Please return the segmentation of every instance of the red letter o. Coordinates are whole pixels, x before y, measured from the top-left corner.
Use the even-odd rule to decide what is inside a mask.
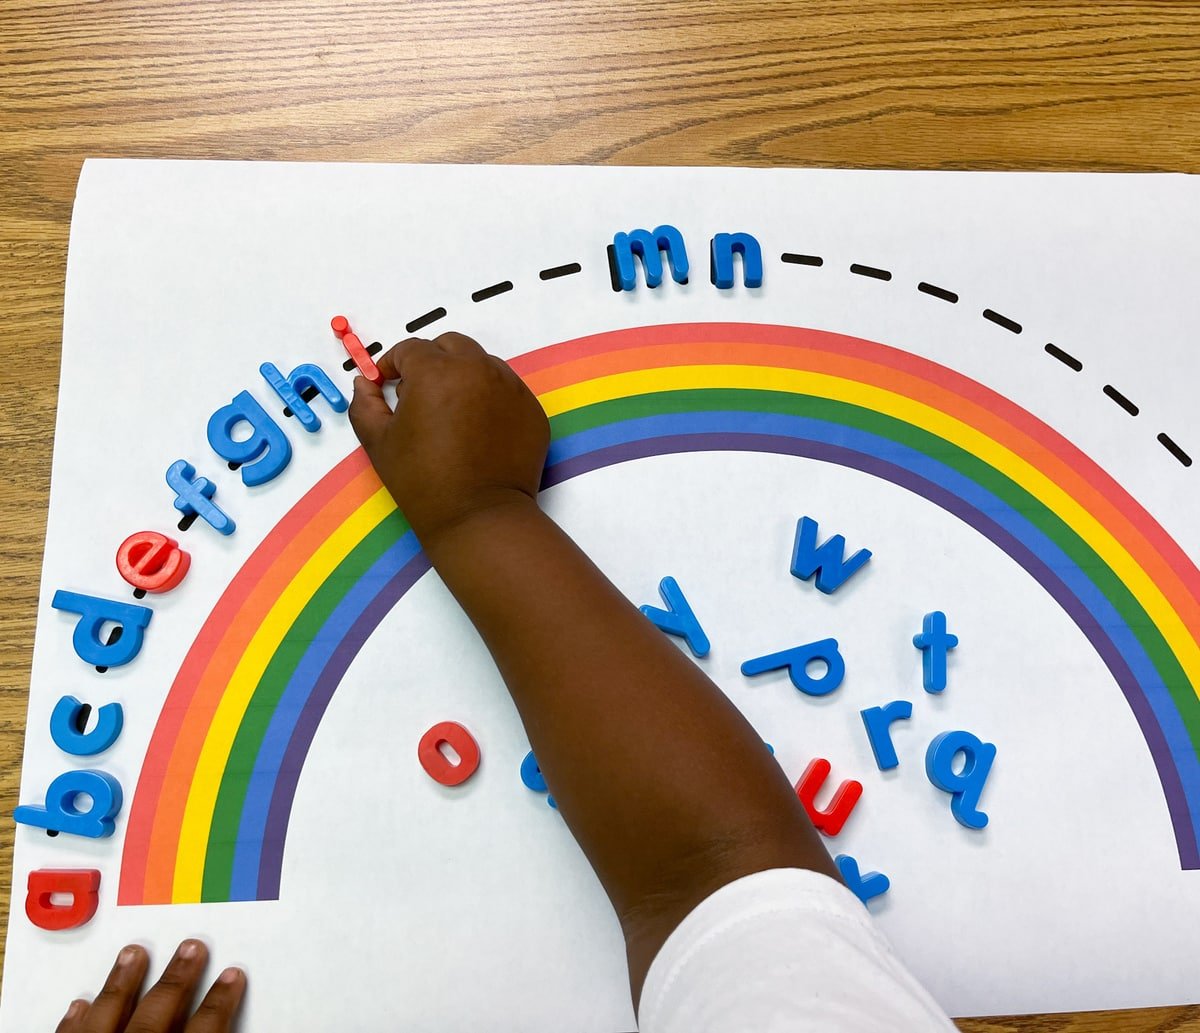
[[[446,721],[435,725],[422,736],[418,749],[418,757],[423,768],[430,777],[443,786],[457,786],[471,777],[479,766],[480,750],[475,740],[463,726],[455,722]],[[441,751],[442,744],[446,744],[456,751],[461,760],[456,766]]]

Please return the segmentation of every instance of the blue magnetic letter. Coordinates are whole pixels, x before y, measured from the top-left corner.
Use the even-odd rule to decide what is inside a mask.
[[[144,640],[144,632],[154,612],[147,607],[59,590],[52,599],[53,608],[81,615],[73,634],[73,646],[80,658],[90,665],[116,667],[129,663],[139,652]],[[99,636],[105,622],[113,622],[121,626],[121,635],[114,641],[106,643]]]
[[[272,362],[264,362],[260,367],[260,372],[303,427],[309,432],[315,432],[321,428],[320,419],[301,395],[310,388],[315,388],[335,413],[344,413],[348,407],[347,400],[324,371],[314,364],[307,363],[297,366],[286,379]]]
[[[665,224],[657,227],[653,232],[637,229],[629,233],[618,232],[614,237],[610,253],[613,264],[614,289],[629,291],[635,289],[637,280],[635,255],[641,258],[647,285],[651,288],[661,285],[663,274],[661,250],[666,252],[673,278],[678,283],[687,283],[689,264],[682,235],[675,227]]]
[[[881,707],[865,709],[860,712],[877,765],[881,771],[897,767],[899,762],[891,737],[890,727],[895,721],[910,718],[912,713],[912,703],[907,701],[898,700]]]
[[[710,280],[719,289],[731,289],[734,285],[734,253],[742,254],[743,282],[748,289],[762,286],[763,266],[760,246],[756,238],[746,233],[721,233],[714,236],[710,243]]]
[[[18,806],[14,813],[14,820],[20,823],[53,831],[94,838],[111,836],[115,827],[114,819],[121,809],[123,800],[121,786],[115,778],[101,771],[84,769],[65,772],[53,781],[47,789],[45,806]],[[76,799],[84,793],[92,799],[91,807],[86,811],[80,811],[75,806]]]
[[[925,768],[932,784],[951,795],[951,808],[956,821],[969,828],[982,829],[988,824],[988,816],[976,808],[997,751],[993,744],[983,742],[969,732],[957,730],[944,732],[933,739],[927,751]],[[954,772],[954,759],[960,751],[965,756],[961,772]]]
[[[50,733],[55,744],[66,753],[76,756],[91,756],[102,752],[111,746],[120,735],[123,725],[123,710],[119,703],[106,704],[98,709],[96,727],[90,732],[84,733],[82,719],[86,706],[73,696],[63,695],[54,707],[50,721]]]
[[[523,760],[520,771],[522,782],[529,790],[540,793],[549,791],[532,749]],[[557,809],[557,805],[553,797],[548,795],[547,802],[551,808]]]
[[[821,545],[817,547],[818,525],[816,521],[804,515],[798,522],[790,573],[802,580],[807,580],[816,574],[815,585],[823,593],[830,594],[836,590],[869,560],[872,554],[868,549],[861,549],[848,559],[844,559],[846,541],[842,534],[834,535]]]
[[[166,474],[166,483],[177,495],[173,506],[185,516],[198,515],[222,535],[231,535],[236,528],[234,521],[211,501],[216,491],[215,485],[204,477],[194,479],[196,471],[192,465],[183,460],[178,460],[170,466]]]
[[[890,888],[890,881],[887,876],[879,872],[872,872],[861,875],[858,863],[854,857],[845,854],[835,856],[835,863],[847,886],[860,900],[865,905],[871,899],[884,893]]]
[[[947,687],[947,652],[958,645],[958,637],[946,631],[946,616],[939,610],[925,614],[923,621],[923,631],[913,637],[913,644],[923,652],[923,682],[926,692],[939,693]]]
[[[260,404],[246,391],[242,391],[227,405],[220,408],[211,416],[207,426],[207,436],[210,445],[218,455],[230,462],[241,464],[241,476],[247,486],[261,485],[277,476],[290,463],[291,447],[288,438]],[[243,440],[234,440],[233,429],[240,423],[247,423],[252,433]]]
[[[845,664],[835,639],[829,638],[745,661],[740,668],[745,676],[753,676],[769,671],[787,668],[791,681],[797,689],[811,696],[825,696],[836,690],[841,683],[845,673]],[[806,669],[807,664],[814,660],[823,661],[828,669],[817,680],[809,676]]]
[[[710,651],[710,643],[674,578],[667,576],[660,581],[659,592],[669,609],[665,610],[647,605],[640,606],[640,611],[665,633],[683,637],[695,657],[703,657]]]

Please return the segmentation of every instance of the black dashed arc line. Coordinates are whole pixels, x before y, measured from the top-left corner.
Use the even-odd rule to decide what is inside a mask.
[[[1163,431],[1155,437],[1161,446],[1185,468],[1193,464],[1192,456]],[[582,266],[577,261],[540,270],[538,279],[545,282],[581,272]],[[951,304],[957,304],[960,299],[957,293],[921,280],[916,286],[919,292]],[[406,332],[413,333],[445,317],[448,311],[440,305],[406,324]],[[1047,343],[1044,348],[1046,353],[1073,371],[1080,372],[1083,368],[1082,362],[1053,343]],[[470,298],[477,303],[514,290],[512,281],[505,280],[473,292]],[[780,257],[784,264],[820,268],[825,265],[822,256],[785,252]],[[852,262],[849,271],[854,274],[886,282],[892,281],[892,273],[888,270]],[[983,318],[1015,334],[1023,332],[1021,324],[989,308],[982,311]],[[1141,410],[1112,385],[1105,384],[1102,392],[1130,415],[1137,416]],[[177,524],[178,530],[187,531],[196,521],[198,514],[194,512],[182,517]],[[307,402],[318,394],[316,387],[309,387],[301,395]],[[379,342],[374,342],[366,349],[371,356],[383,349]],[[353,360],[342,363],[346,371],[353,370]],[[294,415],[290,408],[284,408],[285,418]]]
[[[471,295],[472,302],[477,303],[514,291],[512,280],[505,280],[474,291]],[[925,281],[919,281],[916,288],[919,292],[950,304],[958,304],[961,298],[957,293]],[[1024,329],[1019,322],[990,308],[985,308],[981,314],[984,319],[1016,335],[1020,335]],[[823,256],[789,252],[783,252],[779,258],[784,264],[816,268],[824,267]],[[540,270],[539,281],[546,282],[579,273],[583,270],[580,263],[572,262]],[[884,282],[891,282],[894,276],[890,270],[853,262],[848,269],[853,274]],[[411,334],[445,317],[448,310],[440,306],[417,317],[406,324],[406,331]],[[1052,343],[1047,343],[1044,348],[1046,353],[1074,372],[1082,372],[1083,362]],[[1159,433],[1156,439],[1184,468],[1192,465],[1192,457],[1165,433]],[[1106,396],[1131,416],[1138,416],[1140,409],[1114,386],[1106,384],[1102,390]],[[195,514],[180,520],[178,526],[181,531],[187,530],[195,520]],[[306,401],[311,400],[318,392],[311,387],[301,394]],[[381,351],[381,344],[375,342],[366,349],[371,356]],[[353,371],[353,360],[343,362],[344,370]],[[286,407],[283,414],[289,417],[294,414]]]
[[[1021,335],[1024,327],[1017,321],[990,308],[985,308],[981,314],[984,319],[1016,335]],[[1101,388],[1104,394],[1130,416],[1139,416],[1140,408],[1114,386],[1107,384]],[[952,304],[957,304],[960,299],[957,293],[921,280],[917,285],[917,291]],[[1074,372],[1082,371],[1084,363],[1052,343],[1046,343],[1044,351]],[[1165,433],[1158,433],[1156,440],[1177,460],[1186,468],[1192,464],[1192,457]],[[892,281],[892,271],[853,262],[848,269],[853,274],[884,281]],[[785,264],[821,267],[824,263],[823,257],[785,252],[780,257]]]

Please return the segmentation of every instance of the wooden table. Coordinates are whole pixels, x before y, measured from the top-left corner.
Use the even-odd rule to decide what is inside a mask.
[[[0,382],[0,535],[3,541],[0,598],[0,812],[15,807],[49,477],[67,240],[76,178],[85,156],[469,162],[832,166],[882,168],[1200,171],[1200,3],[1097,0],[1016,4],[975,0],[755,2],[748,0],[573,3],[568,0],[398,0],[340,3],[293,0],[0,0],[0,325],[5,375]],[[961,1022],[966,1031],[1200,1031],[1200,1007]],[[14,825],[0,820],[0,923],[6,922]]]

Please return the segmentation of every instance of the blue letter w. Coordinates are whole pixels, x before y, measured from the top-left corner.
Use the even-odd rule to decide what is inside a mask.
[[[842,534],[835,535],[817,547],[818,523],[805,515],[798,523],[790,573],[804,581],[816,575],[815,585],[821,592],[829,594],[835,591],[870,559],[872,553],[866,549],[861,549],[849,558],[844,560],[846,542]]]

